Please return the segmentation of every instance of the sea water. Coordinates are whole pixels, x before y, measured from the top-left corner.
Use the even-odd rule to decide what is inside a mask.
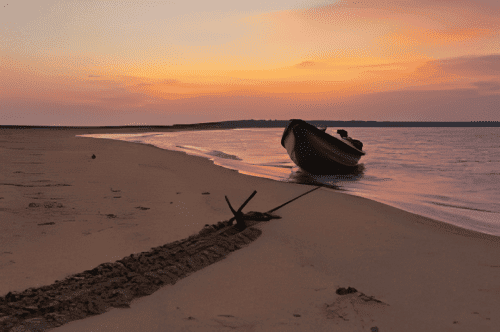
[[[280,181],[322,185],[348,193],[378,201],[414,213],[483,233],[500,236],[500,128],[346,128],[350,136],[363,142],[366,155],[361,158],[359,167],[349,174],[322,176],[312,175],[299,169],[290,159],[281,143],[283,129],[264,128],[260,129],[245,129],[190,131],[130,134],[116,134],[84,135],[88,137],[106,138],[153,145],[163,149],[174,150],[211,159],[216,164],[249,175],[268,178]],[[328,128],[326,132],[334,136],[338,128]]]

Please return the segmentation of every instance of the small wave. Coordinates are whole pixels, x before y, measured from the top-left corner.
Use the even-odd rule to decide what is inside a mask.
[[[180,145],[176,145],[176,147],[182,149],[187,150],[196,151],[200,153],[208,153],[208,150],[192,146],[184,145],[186,146]]]
[[[291,169],[295,167],[293,165],[281,164],[256,164],[256,166],[260,166],[271,167],[280,168]]]
[[[193,150],[195,149],[191,148],[179,145],[176,145],[177,148],[185,149],[189,150]]]
[[[364,179],[368,182],[383,182],[394,181],[394,179],[390,178],[386,178],[374,176],[372,175],[373,176],[364,177]]]
[[[221,151],[214,150],[207,153],[209,155],[226,159],[237,160],[243,160],[237,156],[225,153]]]
[[[437,205],[443,206],[456,208],[461,209],[477,211],[484,212],[492,213],[496,213],[498,212],[487,210],[479,209],[462,206],[453,205],[451,204],[447,204],[443,203],[435,202],[430,201],[430,203]]]
[[[139,136],[139,137],[144,138],[146,138],[158,136],[162,136],[164,134],[162,133],[156,133],[152,134],[144,134]]]

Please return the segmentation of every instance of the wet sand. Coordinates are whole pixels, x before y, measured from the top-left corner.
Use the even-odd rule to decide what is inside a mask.
[[[243,211],[267,211],[312,188],[307,186],[251,177],[213,165],[212,161],[149,146],[108,140],[74,137],[80,134],[112,131],[100,130],[0,129],[0,147],[2,156],[0,190],[0,297],[0,327],[17,326],[14,330],[41,330],[61,324],[60,331],[180,331],[187,330],[294,331],[372,331],[494,331],[498,330],[500,305],[500,239],[461,229],[365,199],[325,189],[317,190],[276,211],[283,218],[260,223],[246,229],[262,235],[233,241],[241,243],[211,261],[209,257],[182,275],[161,279],[150,274],[179,262],[178,257],[172,261],[155,259],[146,266],[160,265],[153,270],[137,270],[138,275],[128,275],[133,268],[118,262],[131,256],[139,260],[154,248],[173,249],[167,245],[194,236],[205,226],[233,217],[224,199],[224,194],[238,207],[255,189],[258,193]],[[86,284],[86,289],[93,289],[93,297],[68,298],[53,309],[42,309],[49,305],[46,284],[75,293],[77,287],[65,278],[77,275],[78,286],[98,275],[100,281]],[[152,292],[139,286],[114,309],[112,305],[93,306],[92,300],[99,302],[99,294],[117,293],[126,285],[155,285]],[[122,264],[127,279],[113,284],[114,272],[101,263]],[[86,303],[81,312],[95,316],[71,322],[72,303]],[[33,302],[20,309],[14,305],[23,292]],[[206,251],[208,247],[197,247],[181,259]],[[357,290],[344,294],[341,288]]]

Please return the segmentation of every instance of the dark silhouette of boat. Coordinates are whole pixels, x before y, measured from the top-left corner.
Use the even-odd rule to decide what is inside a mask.
[[[359,159],[366,153],[362,151],[363,145],[361,141],[350,138],[345,130],[341,129],[337,131],[341,138],[338,138],[327,134],[325,130],[319,129],[312,125],[302,120],[296,119],[292,119],[285,128],[282,138],[281,143],[294,163],[302,169],[313,174],[334,174],[340,172],[348,172],[357,167]]]

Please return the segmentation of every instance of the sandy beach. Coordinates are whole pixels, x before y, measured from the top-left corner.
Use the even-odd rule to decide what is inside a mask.
[[[500,238],[470,231],[403,211],[377,202],[328,189],[322,187],[274,212],[282,218],[259,223],[251,227],[257,235],[214,261],[161,287],[150,295],[136,298],[125,308],[106,308],[102,314],[58,324],[54,331],[498,331],[500,324]],[[14,318],[15,307],[12,294],[38,288],[97,267],[103,263],[113,263],[126,257],[196,235],[205,225],[228,219],[233,216],[224,199],[225,194],[237,208],[254,190],[258,192],[244,210],[265,212],[313,188],[309,186],[275,181],[244,175],[215,165],[209,160],[149,146],[110,140],[76,137],[81,134],[113,132],[108,129],[0,129],[0,148],[2,159],[0,168],[0,292],[0,331],[40,331],[54,327],[54,322],[36,307],[22,319]]]

